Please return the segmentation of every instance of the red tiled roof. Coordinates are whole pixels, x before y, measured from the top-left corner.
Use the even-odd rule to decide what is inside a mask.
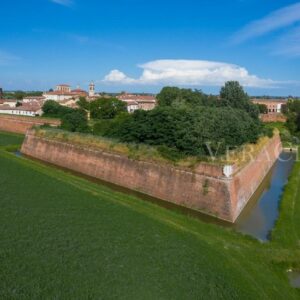
[[[74,91],[68,92],[64,91],[60,91],[46,92],[43,94],[48,95],[59,95],[74,96],[85,94],[88,94],[84,91],[80,92],[76,92],[74,89]]]
[[[70,92],[75,93],[82,93],[87,94],[87,92],[81,89],[75,89]]]
[[[33,99],[42,100],[46,98],[43,96],[30,96],[22,98],[24,99],[28,99],[28,100],[32,99],[35,100]]]
[[[15,107],[11,107],[8,105],[2,105],[4,106],[0,106],[0,110],[5,110],[22,111],[30,111],[35,112],[41,109],[41,107],[39,106],[23,106]]]
[[[19,101],[20,100],[14,99],[0,99],[3,100],[5,102],[14,102],[15,103]]]
[[[156,102],[156,98],[154,96],[148,95],[136,95],[128,94],[118,95],[117,97],[119,100],[128,101],[130,100],[140,102]]]
[[[127,105],[138,105],[138,102],[134,101],[130,100],[132,101],[125,101]]]
[[[285,99],[251,99],[252,102],[257,103],[263,103],[272,104],[270,103],[285,104],[287,101]]]

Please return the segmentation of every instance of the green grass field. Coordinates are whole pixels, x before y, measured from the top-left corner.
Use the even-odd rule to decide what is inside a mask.
[[[17,145],[21,144],[24,138],[24,136],[23,135],[10,133],[2,132],[0,130],[0,147],[15,145]]]
[[[202,222],[130,196],[34,161],[0,150],[0,289],[0,299],[300,299],[300,291],[290,287],[287,277],[286,270],[291,267],[300,268],[300,194],[298,190],[300,178],[300,163],[296,164],[290,183],[286,189],[281,209],[281,215],[273,235],[273,241],[265,244],[237,233],[231,230]],[[2,146],[19,143],[15,135],[0,134]]]

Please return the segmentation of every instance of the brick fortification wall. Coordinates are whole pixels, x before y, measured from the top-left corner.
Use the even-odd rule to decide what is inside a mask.
[[[288,120],[287,119],[283,114],[277,113],[270,113],[266,114],[261,114],[260,117],[261,121],[266,123],[275,122],[280,122],[284,123]]]
[[[24,134],[28,131],[27,130],[32,128],[33,126],[37,126],[41,125],[48,124],[52,126],[59,126],[61,121],[57,120],[44,118],[28,117],[17,116],[5,115],[0,115],[0,131],[6,131],[16,133]]]
[[[193,171],[156,163],[133,160],[124,156],[93,149],[85,148],[75,145],[36,136],[34,130],[29,130],[27,134],[21,151],[26,155],[103,180],[131,189],[180,205],[206,213],[231,222],[235,221],[239,214],[272,166],[281,151],[281,144],[279,136],[275,135],[256,159],[239,170],[235,168],[235,174],[228,178],[223,173],[223,167],[205,164],[201,164]]]

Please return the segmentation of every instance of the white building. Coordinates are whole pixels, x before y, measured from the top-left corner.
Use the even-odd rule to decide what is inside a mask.
[[[19,116],[29,116],[31,117],[38,116],[42,115],[42,110],[40,106],[32,105],[24,105],[17,107],[11,107],[7,105],[4,105],[0,106],[0,114],[21,115]]]
[[[71,88],[70,85],[66,84],[60,84],[56,86],[56,91],[67,93],[71,92]]]
[[[44,92],[43,94],[44,99],[45,97],[45,101],[52,100],[59,102],[67,100],[72,99],[78,100],[81,97],[87,97],[90,95],[95,95],[95,86],[92,82],[89,86],[89,93],[83,90],[78,87],[72,91],[70,86],[66,84],[60,84],[56,86],[56,90],[54,91]]]
[[[3,105],[8,106],[12,108],[17,106],[18,100],[14,99],[0,99],[0,105]]]
[[[138,102],[134,101],[126,101],[127,106],[127,110],[130,114],[131,113],[139,109]]]
[[[22,103],[39,103],[43,104],[46,100],[47,99],[43,96],[30,96],[23,98]]]
[[[94,97],[95,95],[95,85],[93,81],[92,81],[89,86],[89,97]]]
[[[129,112],[132,112],[138,109],[145,110],[152,110],[156,105],[156,99],[154,96],[150,95],[141,95],[127,94],[128,93],[117,96],[117,100],[118,99],[127,103],[127,107]]]
[[[59,102],[67,99],[71,99],[75,96],[70,92],[71,93],[55,91],[53,92],[47,92],[42,95],[45,97],[45,101],[52,100]]]

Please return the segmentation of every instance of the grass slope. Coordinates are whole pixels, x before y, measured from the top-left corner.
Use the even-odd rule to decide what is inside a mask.
[[[290,250],[286,244],[281,247],[281,234],[290,223],[279,222],[277,227],[278,241],[273,243],[265,244],[212,224],[206,224],[127,195],[113,191],[108,188],[50,167],[0,151],[0,225],[0,299],[41,299],[45,298],[74,299],[114,298],[119,299],[299,299],[300,293],[290,287],[285,272],[287,266],[296,257],[293,263],[297,262],[299,248],[294,247]],[[299,200],[294,207],[299,209]],[[299,226],[294,229],[299,232]]]
[[[23,142],[24,136],[25,135],[11,133],[1,132],[0,130],[0,147],[6,146],[17,145],[21,144]]]

